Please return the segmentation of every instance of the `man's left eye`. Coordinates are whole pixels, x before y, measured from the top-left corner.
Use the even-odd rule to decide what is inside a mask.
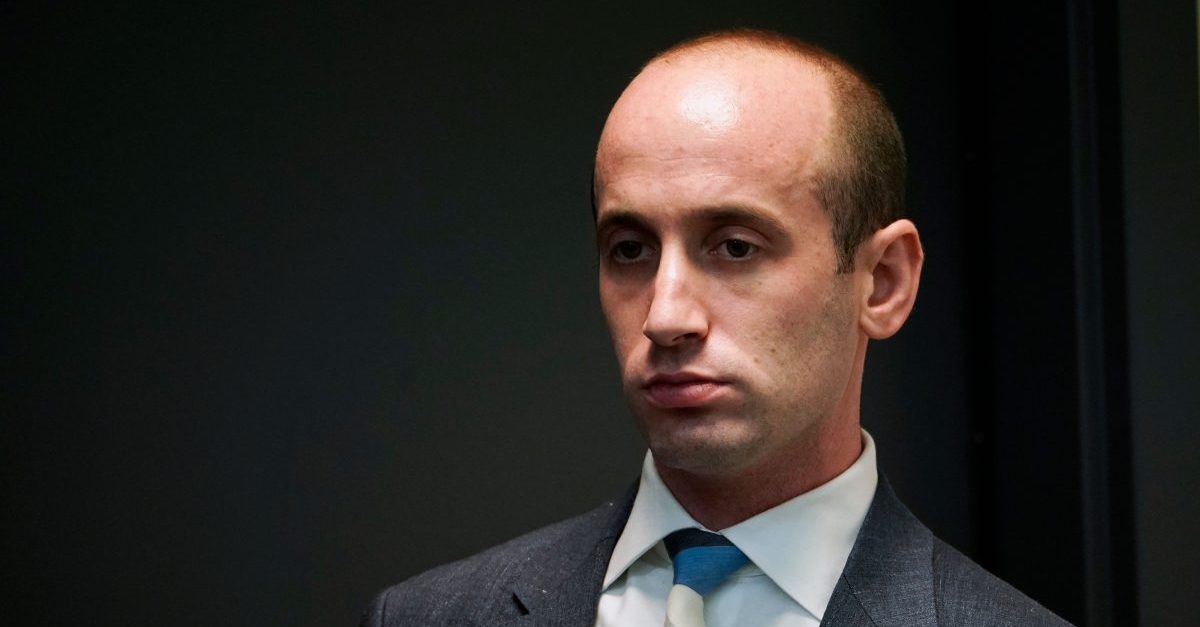
[[[721,243],[719,249],[722,254],[731,258],[740,259],[748,257],[756,251],[758,247],[743,240],[737,239],[727,239]]]

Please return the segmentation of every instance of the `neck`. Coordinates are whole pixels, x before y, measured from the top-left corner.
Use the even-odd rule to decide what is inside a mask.
[[[727,528],[827,483],[850,467],[862,453],[862,442],[857,420],[853,420],[853,427],[833,437],[819,438],[800,455],[786,455],[786,459],[765,461],[735,473],[718,475],[700,475],[656,464],[656,469],[668,489],[689,515],[708,529],[719,530]]]

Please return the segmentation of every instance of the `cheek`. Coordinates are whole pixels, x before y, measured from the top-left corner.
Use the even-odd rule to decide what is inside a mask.
[[[720,308],[725,313],[722,317],[725,326],[754,346],[765,355],[781,355],[804,334],[804,330],[814,327],[827,297],[815,293],[811,288],[790,283],[763,282],[755,284],[752,289],[731,292],[726,295]]]
[[[600,293],[601,309],[618,359],[623,363],[642,337],[642,329],[644,322],[646,308],[636,292],[630,290],[606,289],[602,282]]]
[[[834,294],[792,285],[765,287],[771,295],[760,294],[758,298],[739,299],[729,304],[723,325],[736,350],[749,363],[761,385],[770,389],[771,394],[787,395],[786,390],[799,392],[800,388],[810,386],[828,375],[834,358],[844,352],[846,317],[844,304]]]

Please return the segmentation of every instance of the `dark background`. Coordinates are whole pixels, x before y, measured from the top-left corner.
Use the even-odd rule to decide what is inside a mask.
[[[1197,309],[1198,166],[1196,14],[1189,2],[826,2],[539,5],[196,7],[0,4],[4,52],[4,426],[0,449],[9,531],[2,536],[12,614],[48,624],[350,624],[375,591],[412,574],[594,506],[634,481],[643,449],[623,405],[596,295],[588,191],[594,145],[608,109],[644,59],[681,38],[739,24],[787,31],[836,51],[874,78],[895,108],[911,154],[911,206],[928,254],[917,311],[900,336],[870,348],[863,402],[864,424],[877,440],[882,467],[910,507],[938,534],[1065,617],[1091,625],[1186,623],[1187,577],[1200,557],[1188,537],[1196,525],[1198,341],[1190,314]]]

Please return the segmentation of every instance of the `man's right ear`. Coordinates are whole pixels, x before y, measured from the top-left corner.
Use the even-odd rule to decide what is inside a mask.
[[[868,280],[860,297],[860,327],[870,339],[884,339],[893,335],[901,328],[913,308],[918,289],[924,254],[916,227],[911,221],[902,218],[877,231],[859,246],[855,262],[856,272],[866,272]]]

